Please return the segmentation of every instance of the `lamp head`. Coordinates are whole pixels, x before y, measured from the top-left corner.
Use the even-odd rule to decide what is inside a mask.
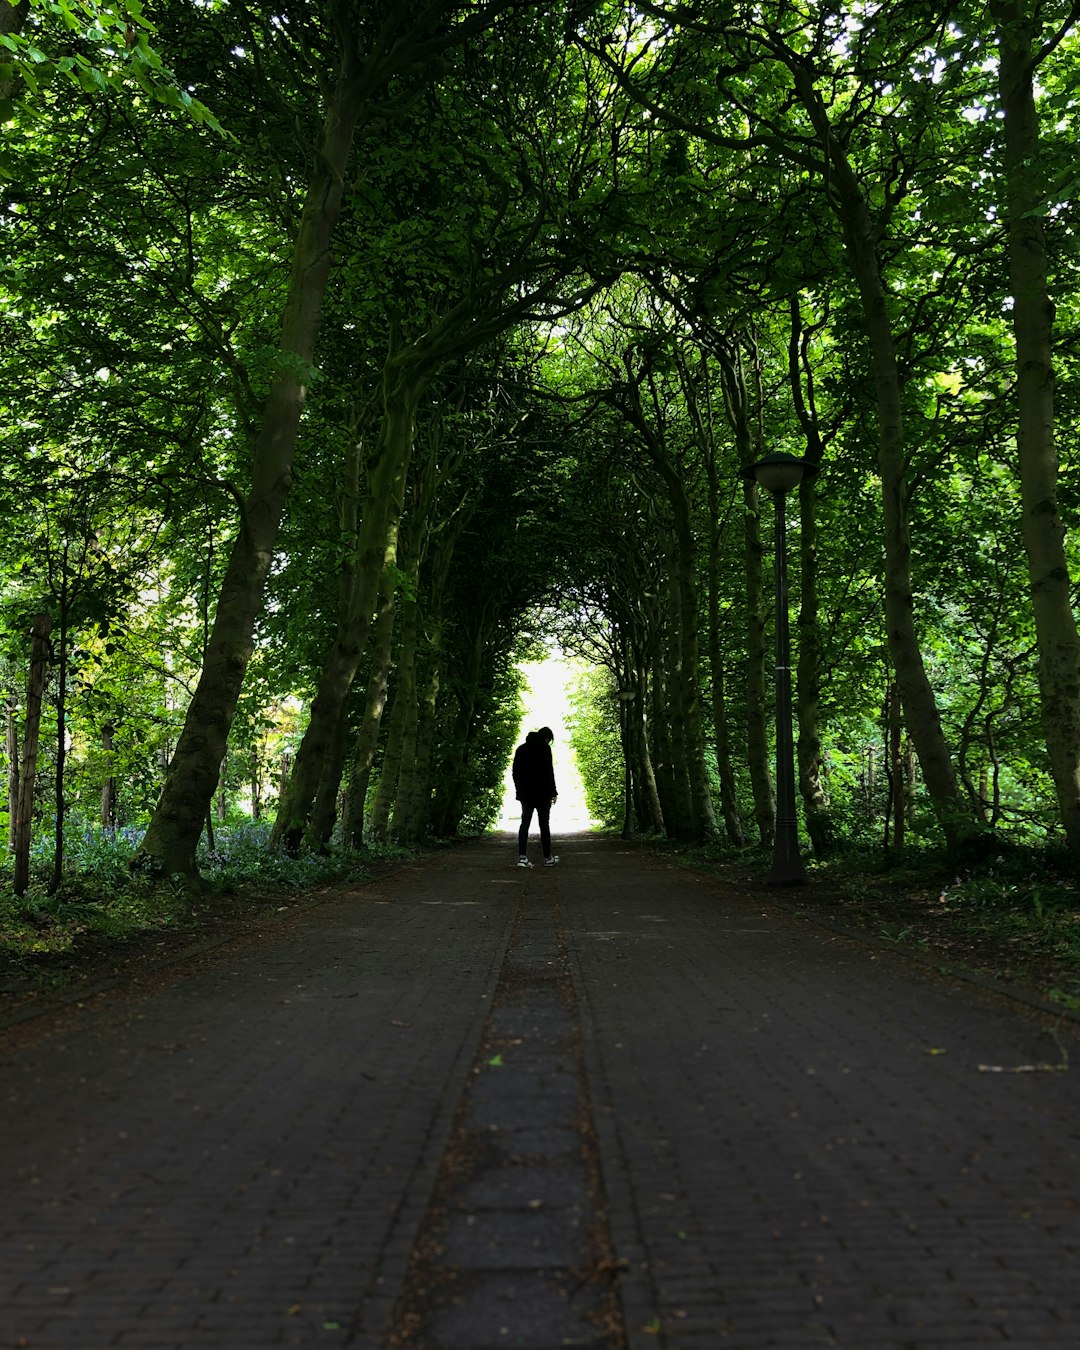
[[[784,496],[806,478],[813,477],[818,471],[818,465],[783,451],[774,451],[740,471],[742,477],[755,481],[773,496]]]

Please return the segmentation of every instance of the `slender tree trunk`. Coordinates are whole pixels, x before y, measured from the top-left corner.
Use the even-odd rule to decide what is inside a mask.
[[[797,695],[796,714],[798,725],[797,756],[800,792],[803,800],[806,827],[816,855],[824,856],[833,848],[833,828],[822,772],[822,750],[820,720],[821,641],[819,626],[817,522],[817,496],[813,477],[804,477],[799,488],[800,532],[800,605],[798,621]],[[788,372],[795,408],[806,439],[805,457],[814,467],[821,464],[824,450],[817,413],[812,366],[807,356],[801,297],[794,293],[789,299],[790,327],[788,349]]]
[[[47,889],[50,896],[60,889],[63,873],[66,818],[66,798],[65,793],[67,746],[68,621],[70,598],[66,580],[67,558],[65,549],[64,560],[65,578],[58,597],[60,612],[59,639],[54,649],[57,668],[56,712],[57,718],[54,801],[55,805],[53,870]]]
[[[390,837],[401,840],[400,830],[406,826],[407,804],[413,778],[417,767],[419,708],[417,689],[420,637],[419,560],[421,528],[414,528],[411,534],[405,593],[401,606],[401,637],[396,676],[394,719],[400,718],[400,740],[395,746],[397,753],[396,763],[388,765],[385,758],[379,788],[373,810],[373,823],[382,829],[384,811]]]
[[[765,673],[767,655],[766,626],[767,609],[763,577],[763,547],[760,528],[760,494],[756,483],[746,482],[744,486],[744,528],[747,641],[746,677],[747,761],[754,804],[754,813],[761,847],[771,849],[774,839],[776,806],[769,764],[769,743],[766,714]]]
[[[17,722],[16,717],[18,707],[13,695],[8,702],[6,713],[6,733],[5,740],[7,764],[7,795],[9,822],[8,829],[8,843],[10,851],[14,854],[16,843],[16,826],[18,815],[20,769]]]
[[[228,790],[227,785],[228,753],[226,752],[219,771],[218,779],[217,808],[218,819],[222,824],[227,820],[228,808]]]
[[[683,580],[677,543],[673,541],[668,553],[668,571],[666,582],[671,623],[668,630],[669,641],[663,650],[665,659],[665,691],[670,753],[669,779],[672,793],[671,815],[664,813],[677,838],[691,841],[697,837],[693,794],[689,770],[692,750],[689,732],[690,711],[687,696],[686,673],[684,669],[685,647],[681,630],[685,615],[685,605],[682,590]]]
[[[718,833],[706,767],[698,653],[698,618],[696,552],[690,504],[682,471],[669,454],[662,435],[646,415],[641,400],[641,384],[649,379],[649,371],[635,372],[630,354],[623,358],[628,377],[623,413],[636,430],[664,489],[673,517],[672,540],[667,562],[672,637],[667,695],[675,760],[671,767],[675,799],[675,820],[665,811],[665,819],[679,837],[713,839]]]
[[[991,11],[999,26],[999,87],[1005,127],[1005,190],[1016,359],[1018,416],[1017,443],[1023,510],[1023,531],[1036,633],[1043,730],[1063,826],[1071,853],[1080,858],[1080,639],[1071,601],[1072,588],[1065,545],[1065,528],[1058,509],[1058,461],[1054,431],[1053,304],[1049,291],[1043,207],[1049,188],[1039,149],[1040,132],[1033,87],[1035,71],[1032,48],[1038,29],[1023,0],[992,0]]]
[[[361,106],[364,85],[349,43],[324,118],[321,140],[297,235],[282,331],[280,368],[268,396],[254,450],[251,484],[222,584],[201,676],[186,717],[157,807],[133,864],[166,874],[197,879],[196,846],[213,797],[236,705],[253,648],[254,629],[261,608],[284,503],[291,484],[293,455],[314,354],[319,315],[331,265],[330,241],[340,213],[345,174]]]
[[[819,624],[816,495],[812,481],[804,480],[799,489],[800,526],[800,608],[797,624],[799,636],[796,714],[798,726],[797,756],[800,793],[803,801],[807,832],[817,856],[826,856],[835,842],[828,800],[821,774],[822,754],[820,715],[821,642]]]
[[[111,723],[105,723],[102,727],[101,733],[102,749],[105,772],[101,795],[101,824],[105,830],[115,830],[117,822],[117,787],[114,769],[114,735],[115,729]]]
[[[635,758],[637,766],[636,781],[641,783],[646,806],[644,817],[650,829],[659,834],[665,833],[666,827],[651,754],[645,716],[646,700],[646,681],[641,677],[638,687],[638,695],[632,708],[634,737],[636,744]]]
[[[406,782],[401,784],[395,809],[394,831],[395,837],[411,842],[422,839],[430,830],[431,815],[434,745],[438,696],[441,679],[437,648],[429,650],[426,673],[417,698],[418,714],[414,767]]]
[[[653,655],[650,683],[649,740],[654,752],[653,761],[655,780],[665,826],[665,833],[670,837],[678,837],[680,801],[677,794],[673,764],[674,752],[669,727],[664,656],[664,633],[661,629]]]
[[[878,230],[861,186],[831,125],[809,69],[797,61],[791,64],[796,92],[811,118],[828,159],[832,198],[842,227],[847,257],[860,297],[870,348],[879,423],[878,466],[881,480],[885,537],[885,615],[888,645],[910,734],[917,752],[924,779],[949,848],[953,850],[977,828],[961,803],[954,769],[933,690],[925,669],[917,631],[911,573],[909,504],[900,377],[877,244]]]
[[[764,592],[759,489],[754,481],[743,480],[744,521],[744,554],[747,638],[746,689],[747,763],[753,800],[755,822],[762,847],[771,848],[774,840],[776,807],[769,763],[769,744],[766,711],[766,677],[767,645],[765,635],[768,609]],[[756,440],[750,392],[747,386],[741,345],[726,335],[712,334],[710,345],[718,363],[726,413],[734,437],[737,461],[744,469],[756,460],[761,450],[760,431]]]
[[[720,789],[721,812],[729,842],[736,848],[743,848],[745,843],[731,754],[726,697],[726,682],[721,631],[720,596],[721,584],[720,513],[719,487],[715,459],[711,454],[706,459],[708,493],[709,535],[708,562],[708,626],[707,645],[710,671],[713,744]]]
[[[889,687],[888,706],[889,776],[891,813],[891,849],[898,854],[903,851],[905,843],[906,805],[901,703],[897,686],[894,681]]]
[[[473,738],[477,706],[479,702],[485,650],[494,632],[497,620],[497,609],[488,605],[469,616],[473,626],[470,632],[464,633],[460,669],[454,672],[454,688],[458,709],[441,761],[442,775],[436,787],[436,799],[433,813],[435,833],[443,838],[457,833],[467,800],[470,745]]]
[[[395,610],[393,579],[388,576],[383,581],[373,639],[372,661],[366,691],[364,711],[356,742],[348,808],[343,832],[353,847],[361,847],[364,839],[364,815],[370,775],[378,745],[379,733],[389,685]]]
[[[43,613],[36,616],[33,623],[30,670],[27,695],[24,740],[14,843],[14,873],[13,888],[16,895],[24,895],[29,885],[29,858],[32,835],[33,811],[40,732],[41,707],[50,653],[51,616]]]
[[[411,681],[406,671],[407,683],[403,693],[402,678],[403,670],[400,663],[395,670],[395,686],[391,704],[387,738],[379,771],[379,780],[371,810],[368,832],[373,839],[383,843],[388,839],[390,818],[400,775],[408,712],[407,701],[412,696]]]
[[[365,476],[362,469],[364,439],[362,423],[366,420],[362,415],[354,426],[340,490],[339,519],[340,538],[350,542],[350,548],[343,548],[339,572],[338,637],[350,627],[358,581],[357,556],[362,482]],[[338,794],[347,755],[350,701],[347,695],[342,701],[337,732],[326,749],[307,833],[308,843],[318,851],[326,850],[332,835],[337,813]]]
[[[322,672],[307,727],[293,767],[286,798],[280,807],[271,842],[295,851],[306,834],[326,758],[337,741],[342,709],[366,648],[381,583],[389,568],[395,565],[405,488],[414,437],[416,400],[422,383],[400,372],[391,363],[384,382],[384,417],[377,458],[370,472],[357,549],[356,581],[348,618],[340,629]]]

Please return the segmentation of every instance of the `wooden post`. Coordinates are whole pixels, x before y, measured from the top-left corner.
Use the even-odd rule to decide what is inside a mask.
[[[14,847],[14,892],[19,895],[25,894],[29,883],[29,864],[36,771],[40,731],[41,706],[51,648],[49,640],[52,618],[45,613],[35,616],[32,631],[31,659],[26,706],[26,721]]]

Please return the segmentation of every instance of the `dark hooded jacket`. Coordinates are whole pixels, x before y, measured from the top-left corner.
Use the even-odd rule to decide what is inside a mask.
[[[529,732],[525,741],[515,752],[512,771],[517,800],[529,803],[549,802],[557,796],[550,744],[536,732]]]

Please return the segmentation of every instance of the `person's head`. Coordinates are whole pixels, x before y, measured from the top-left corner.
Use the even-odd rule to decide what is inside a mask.
[[[554,738],[552,730],[548,727],[543,727],[536,733],[540,740],[550,745],[553,741]]]
[[[540,734],[536,731],[531,731],[527,733],[525,740],[525,744],[531,746],[537,744],[540,739]]]

